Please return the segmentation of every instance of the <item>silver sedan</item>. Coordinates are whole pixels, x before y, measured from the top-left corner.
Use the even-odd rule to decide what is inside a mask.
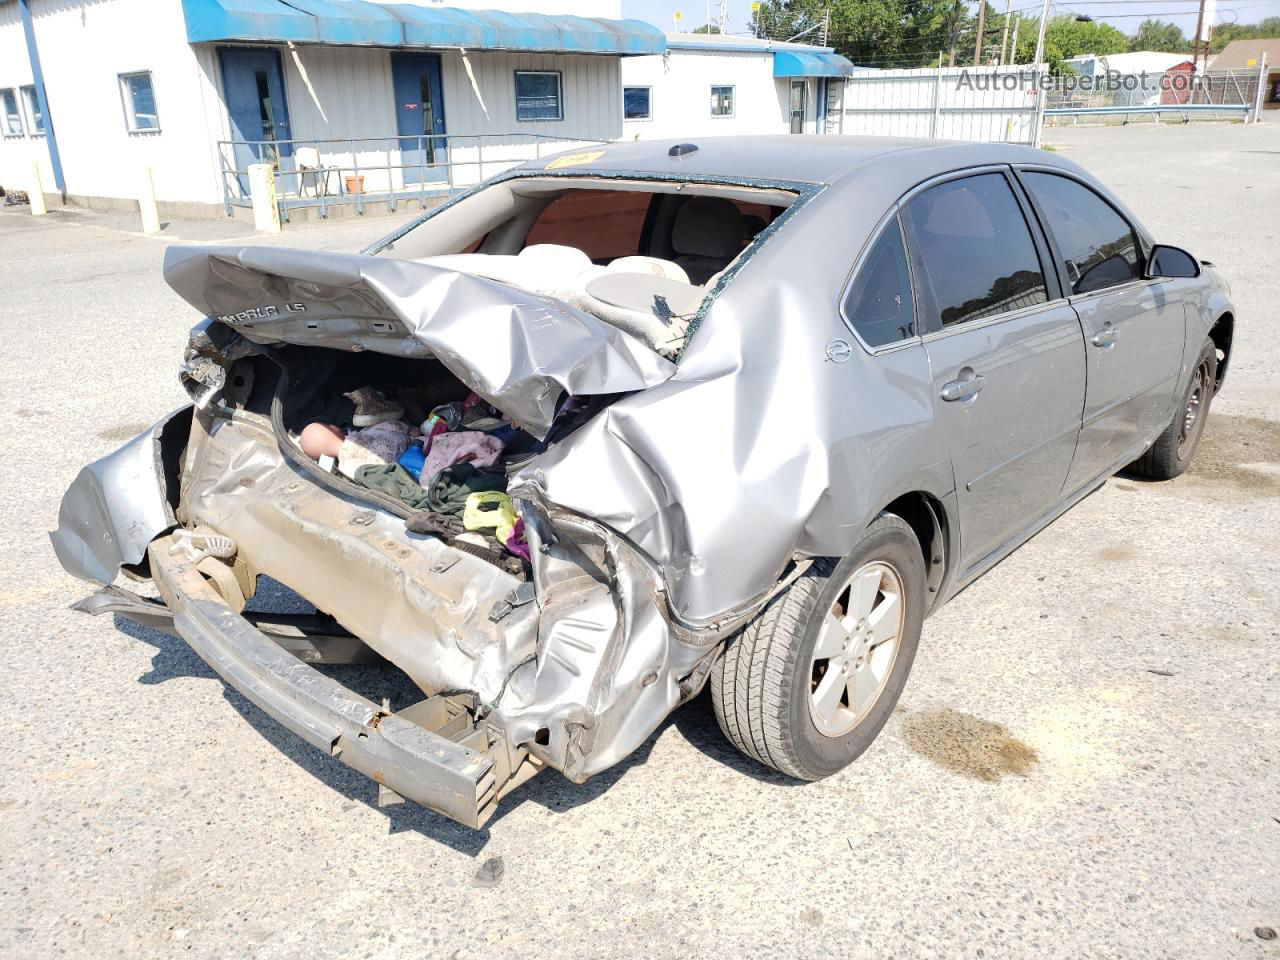
[[[603,145],[515,168],[440,206],[358,255],[219,245],[170,249],[165,277],[199,315],[180,371],[193,403],[82,472],[64,498],[53,546],[67,571],[102,585],[83,608],[132,617],[182,635],[227,681],[294,732],[398,793],[478,827],[510,790],[548,766],[579,782],[619,761],[708,683],[724,734],[751,757],[800,779],[825,778],[850,764],[878,735],[907,681],[925,617],[1121,469],[1160,481],[1187,469],[1230,360],[1235,312],[1217,270],[1181,249],[1157,243],[1114,195],[1070,160],[1024,147],[863,138],[779,137]],[[422,691],[412,704],[372,703],[314,667],[372,657],[393,663]],[[274,578],[316,607],[307,616],[243,612],[261,576]],[[119,572],[156,582],[159,603],[112,585]]]

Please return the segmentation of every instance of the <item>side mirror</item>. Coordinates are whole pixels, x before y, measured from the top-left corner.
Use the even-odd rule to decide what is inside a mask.
[[[1199,276],[1201,272],[1200,264],[1192,255],[1177,247],[1156,244],[1152,249],[1144,274],[1144,279],[1169,278],[1194,278]]]

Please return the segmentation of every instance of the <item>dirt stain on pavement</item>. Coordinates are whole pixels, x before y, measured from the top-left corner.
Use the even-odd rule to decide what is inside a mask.
[[[1257,417],[1222,415],[1211,410],[1192,465],[1185,476],[1205,482],[1228,484],[1246,494],[1269,497],[1280,495],[1280,473],[1274,472],[1274,466],[1280,463],[1280,422]]]
[[[1096,556],[1100,560],[1115,563],[1124,563],[1133,559],[1136,555],[1136,551],[1130,546],[1126,544],[1117,544],[1105,548],[1097,552]]]
[[[995,782],[1008,773],[1026,777],[1038,759],[1037,753],[1032,747],[1013,737],[1004,726],[949,708],[943,708],[909,714],[903,721],[903,738],[911,749],[934,762],[963,775],[986,782]]]
[[[120,425],[102,430],[98,435],[103,440],[120,443],[132,439],[152,425],[150,423],[140,422]]]

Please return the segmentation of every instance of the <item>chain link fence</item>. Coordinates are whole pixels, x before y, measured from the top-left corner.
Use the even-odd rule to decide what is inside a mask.
[[[1092,77],[1067,75],[1053,78],[1046,100],[1046,126],[1090,124],[1125,124],[1142,120],[1150,122],[1208,120],[1250,120],[1259,107],[1259,85],[1264,83],[1264,74],[1258,69],[1227,70],[1193,73],[1189,65],[1160,73],[1123,74],[1112,72]]]

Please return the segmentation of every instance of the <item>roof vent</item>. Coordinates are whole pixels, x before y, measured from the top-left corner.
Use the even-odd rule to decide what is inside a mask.
[[[681,157],[695,152],[699,149],[697,145],[692,143],[681,143],[673,146],[668,150],[668,155],[672,157]]]

